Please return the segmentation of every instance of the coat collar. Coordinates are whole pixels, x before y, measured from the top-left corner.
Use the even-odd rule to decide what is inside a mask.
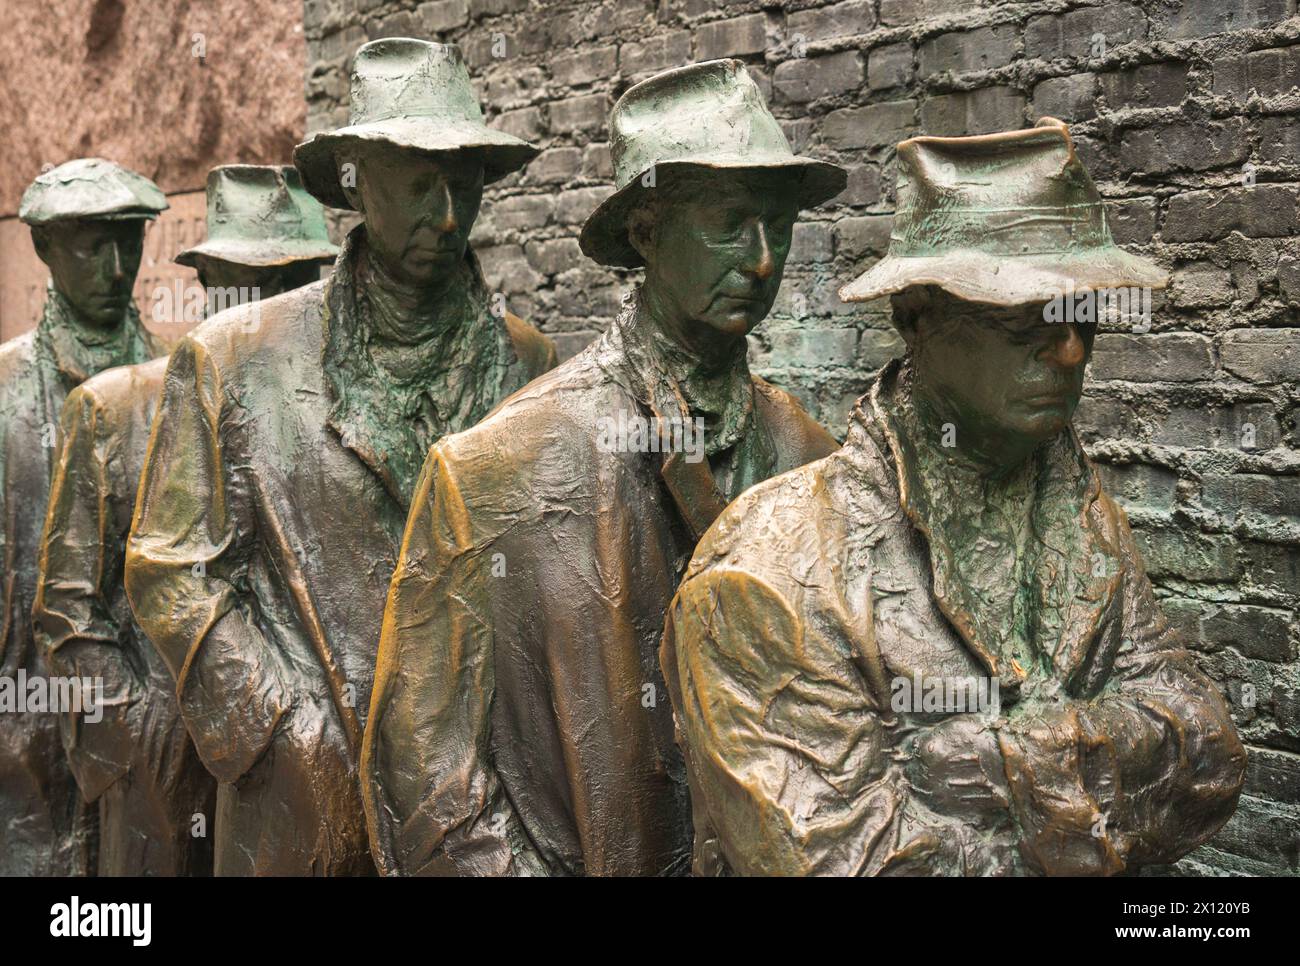
[[[931,591],[939,608],[974,655],[998,680],[1004,694],[1015,695],[1032,675],[1035,661],[1045,660],[1067,689],[1077,682],[1122,582],[1123,558],[1101,499],[1100,481],[1071,428],[1039,450],[1028,473],[1029,531],[1022,555],[990,536],[981,549],[953,532],[971,499],[983,499],[982,493],[954,498],[941,481],[930,478],[921,470],[916,441],[909,439],[902,407],[910,405],[899,385],[907,379],[906,364],[895,360],[879,373],[853,415],[859,431],[852,433],[844,449],[864,447],[868,438],[887,449],[895,478],[899,505],[925,542],[930,563]],[[1012,570],[1006,578],[1032,581],[1032,591],[1025,599],[1026,630],[1032,654],[1028,667],[1007,658],[1002,622],[980,594],[977,567],[990,561],[976,558],[989,553],[1005,555]]]
[[[404,381],[391,376],[374,361],[363,282],[359,282],[364,242],[364,225],[357,226],[348,236],[324,295],[322,362],[330,407],[326,423],[378,478],[398,505],[407,509],[429,448],[442,436],[474,426],[500,399],[518,358],[504,318],[491,312],[478,263],[471,250],[467,252],[465,269],[470,275],[469,301],[474,313],[457,332],[439,337],[439,350],[450,347],[448,354],[431,353],[426,364],[417,364],[413,377]],[[417,353],[428,347],[414,346],[409,351]]]
[[[105,369],[147,361],[160,354],[155,340],[143,327],[134,302],[129,306],[121,326],[105,338],[96,332],[89,332],[77,321],[71,306],[63,295],[50,283],[47,288],[47,297],[36,330],[36,339],[39,350],[51,360],[62,384],[65,395],[87,379]]]
[[[692,418],[687,392],[678,375],[681,367],[673,364],[648,336],[639,289],[625,297],[622,309],[596,347],[597,362],[621,383],[654,418],[665,420],[688,420]],[[743,375],[748,391],[741,394],[730,412],[723,414],[718,442],[707,449],[731,449],[730,460],[741,476],[737,478],[737,487],[768,478],[776,469],[778,454],[773,440],[762,419],[756,416],[754,384],[746,365]],[[689,463],[682,452],[674,452],[662,459],[659,473],[694,541],[698,541],[731,500],[719,487],[708,458]]]

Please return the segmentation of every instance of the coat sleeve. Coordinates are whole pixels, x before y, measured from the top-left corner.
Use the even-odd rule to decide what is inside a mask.
[[[1013,715],[999,736],[1025,859],[1048,874],[1089,875],[1118,872],[1132,865],[1173,861],[1209,839],[1232,816],[1241,788],[1247,758],[1221,694],[1199,670],[1159,610],[1126,521],[1116,510],[1122,567],[1121,621],[1111,678],[1094,699],[1065,701],[1047,711],[1035,710],[1021,719]]]
[[[693,808],[696,812],[696,859],[716,848],[734,873],[763,875],[995,874],[1004,871],[1015,850],[1009,836],[981,835],[960,824],[944,822],[910,794],[893,734],[845,645],[805,620],[774,586],[747,571],[714,566],[684,581],[668,615],[662,657],[690,771]],[[718,837],[715,844],[698,839],[707,826]]]
[[[107,582],[120,579],[124,521],[113,520],[110,461],[114,441],[106,434],[101,410],[94,395],[81,386],[66,399],[61,418],[62,444],[54,475],[39,558],[40,565],[33,616],[36,642],[55,674],[103,683],[94,708],[65,720],[64,741],[70,765],[85,799],[93,801],[129,768],[133,749],[142,743],[140,716],[134,707],[145,687],[123,651],[123,628],[119,627],[107,591]]]
[[[474,546],[453,470],[434,447],[421,475],[386,605],[374,686],[361,757],[362,787],[373,857],[383,875],[544,875],[545,866],[532,847],[515,814],[489,758],[490,708],[494,693],[493,626],[486,595],[490,556]]]
[[[218,369],[201,344],[185,338],[171,358],[152,431],[128,545],[125,577],[128,596],[136,619],[175,676],[180,710],[203,763],[220,782],[234,782],[259,759],[274,735],[281,718],[292,708],[295,695],[311,688],[259,629],[247,585],[248,560],[255,538],[251,493],[241,474],[231,472],[239,457],[223,451],[223,425],[227,418]]]

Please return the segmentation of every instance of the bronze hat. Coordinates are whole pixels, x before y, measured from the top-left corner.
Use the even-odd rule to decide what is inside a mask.
[[[389,38],[366,43],[356,51],[352,72],[349,125],[333,131],[317,133],[295,148],[293,158],[307,190],[326,205],[337,208],[351,208],[340,183],[336,155],[338,148],[359,142],[380,142],[431,153],[473,149],[483,155],[487,184],[523,167],[539,149],[511,135],[486,127],[460,48],[408,38]]]
[[[256,267],[280,266],[300,261],[322,261],[335,259],[339,251],[328,239],[323,206],[304,190],[297,170],[291,166],[225,165],[211,169],[207,181],[207,237],[203,242],[178,254],[174,260],[181,265],[194,266],[200,256]]]
[[[18,213],[21,221],[29,225],[41,225],[68,219],[100,218],[117,219],[154,219],[169,206],[161,189],[148,178],[112,162],[98,158],[83,158],[64,163],[39,175],[25,191],[21,199]]]
[[[689,166],[728,170],[759,169],[789,172],[801,208],[812,207],[838,194],[846,186],[847,174],[839,165],[795,155],[779,125],[763,101],[761,93],[741,62],[723,59],[668,70],[629,88],[614,105],[610,120],[610,146],[617,190],[600,204],[584,224],[579,240],[583,253],[604,265],[638,267],[643,261],[627,239],[626,216],[648,188],[642,181],[647,172]]]
[[[1153,262],[1122,250],[1111,237],[1101,196],[1078,158],[1066,125],[1055,118],[1042,118],[1034,128],[972,137],[917,137],[898,144],[898,202],[887,255],[839,292],[841,299],[852,302],[870,300],[920,285],[935,285],[963,299],[1007,306],[1047,301],[1070,291],[1134,287],[1152,289],[1165,288],[1169,276]]]

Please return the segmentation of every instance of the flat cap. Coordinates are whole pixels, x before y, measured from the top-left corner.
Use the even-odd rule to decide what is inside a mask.
[[[151,219],[169,207],[162,190],[149,179],[107,160],[88,157],[67,162],[39,175],[23,194],[19,208],[19,219],[29,225],[41,225],[63,220],[88,218]]]

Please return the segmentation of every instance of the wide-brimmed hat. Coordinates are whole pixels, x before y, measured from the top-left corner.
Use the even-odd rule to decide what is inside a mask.
[[[292,166],[226,165],[214,168],[209,172],[206,190],[207,212],[207,237],[204,242],[178,254],[174,260],[179,264],[194,267],[200,257],[214,258],[246,266],[263,267],[286,265],[296,262],[333,260],[339,249],[329,242],[323,207],[304,190],[297,170]]]
[[[352,208],[341,187],[336,159],[338,150],[362,142],[381,142],[430,153],[464,150],[476,150],[484,159],[486,184],[523,167],[539,150],[521,139],[486,126],[459,47],[406,38],[388,38],[367,43],[357,50],[353,63],[350,99],[350,125],[331,131],[316,134],[295,148],[293,158],[307,190],[326,205],[337,208]]]
[[[137,173],[104,159],[87,158],[69,161],[39,175],[25,191],[21,199],[18,213],[21,221],[29,225],[42,225],[61,220],[95,218],[122,219],[154,219],[169,206],[164,194],[154,182]]]
[[[919,285],[935,285],[963,299],[1007,306],[1047,301],[1072,291],[1126,288],[1158,289],[1167,286],[1168,275],[1151,261],[1122,250],[1112,239],[1100,194],[1079,159],[1065,123],[1045,117],[1032,129],[969,137],[917,137],[898,144],[898,202],[887,255],[858,278],[838,290],[843,301],[867,301]]]
[[[812,207],[838,194],[846,186],[847,174],[839,165],[794,155],[780,126],[763,101],[762,95],[741,62],[727,59],[711,61],[665,71],[629,88],[614,105],[610,120],[610,147],[617,190],[602,202],[585,222],[579,239],[583,253],[605,265],[636,267],[644,262],[627,238],[626,216],[649,189],[644,179],[653,168],[657,185],[660,177],[676,168],[691,167],[729,171],[756,169],[788,172],[801,208]]]

